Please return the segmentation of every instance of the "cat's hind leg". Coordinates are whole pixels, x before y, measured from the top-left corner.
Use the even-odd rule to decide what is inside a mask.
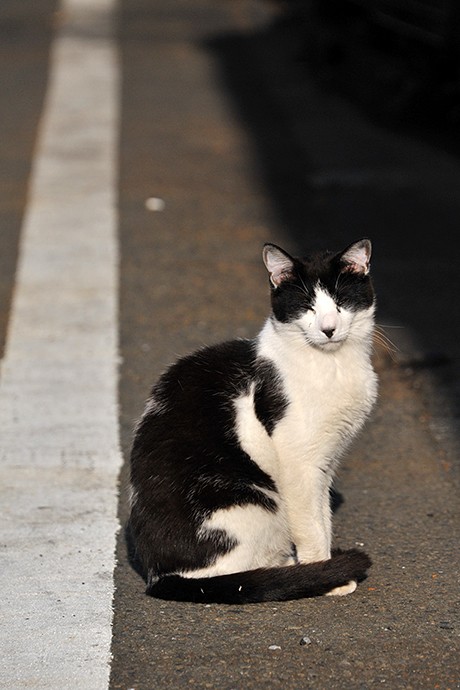
[[[249,504],[216,510],[201,526],[200,531],[203,538],[213,540],[213,534],[218,535],[224,534],[232,545],[226,553],[218,556],[214,562],[203,568],[181,573],[182,577],[211,577],[260,568],[267,568],[283,566],[296,561],[291,558],[291,541],[283,513],[279,510],[273,512],[259,505]]]

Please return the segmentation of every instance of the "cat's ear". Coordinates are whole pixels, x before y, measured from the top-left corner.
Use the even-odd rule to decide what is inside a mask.
[[[350,245],[340,256],[340,260],[343,266],[342,271],[365,275],[369,274],[370,267],[370,261],[372,248],[371,243],[368,239],[363,239]]]
[[[270,275],[270,279],[273,285],[277,287],[285,280],[292,278],[294,271],[294,264],[293,260],[285,251],[273,244],[265,244],[263,250],[263,261]]]

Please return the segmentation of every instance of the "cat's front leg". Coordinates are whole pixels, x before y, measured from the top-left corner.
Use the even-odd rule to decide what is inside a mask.
[[[318,522],[315,529],[307,529],[299,536],[296,548],[299,563],[308,563],[323,560],[328,560],[331,556],[331,546],[332,528],[331,511],[329,501],[329,489],[322,505],[322,516],[323,520]],[[357,580],[350,580],[347,584],[336,587],[326,593],[326,596],[344,596],[354,592],[357,587]]]
[[[299,562],[306,563],[329,559],[331,554],[331,547],[332,527],[329,497],[329,480],[321,470],[314,469],[304,470],[296,482],[291,481],[287,484],[285,493],[287,510],[291,533],[297,552]]]
[[[309,563],[329,559],[331,556],[331,550],[330,525],[326,524],[322,518],[314,515],[305,515],[301,523],[297,525],[294,522],[293,529],[293,533],[297,549],[298,559],[300,563]]]

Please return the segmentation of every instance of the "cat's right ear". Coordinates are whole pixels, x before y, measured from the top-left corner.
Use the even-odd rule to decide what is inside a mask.
[[[274,287],[278,287],[283,281],[292,278],[294,271],[294,263],[292,258],[283,250],[277,246],[272,244],[265,244],[263,250],[263,261],[270,275],[270,280]]]

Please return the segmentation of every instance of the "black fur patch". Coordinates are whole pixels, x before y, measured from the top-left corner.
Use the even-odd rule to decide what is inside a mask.
[[[353,311],[357,311],[368,308],[374,303],[374,293],[371,279],[369,275],[355,273],[344,269],[341,253],[322,252],[301,259],[293,258],[293,274],[276,288],[271,283],[272,305],[273,313],[277,320],[284,323],[297,319],[301,314],[312,307],[315,295],[315,289],[318,284],[327,291],[339,307],[344,307]]]
[[[200,531],[201,524],[216,510],[238,505],[256,504],[270,511],[277,511],[276,503],[263,490],[277,491],[275,483],[242,449],[235,434],[234,398],[250,390],[251,385],[255,380],[256,414],[270,433],[282,415],[286,404],[272,366],[267,362],[257,360],[254,341],[238,340],[207,348],[180,360],[163,375],[154,390],[156,405],[141,421],[134,440],[131,461],[131,480],[136,496],[132,510],[130,524],[138,555],[144,566],[146,574],[153,576],[205,567],[236,545],[224,534],[217,531],[203,535]]]
[[[264,426],[268,434],[271,435],[277,423],[284,415],[288,402],[283,390],[276,368],[267,360],[259,360],[257,368],[258,374],[254,395],[254,400],[256,416]]]

